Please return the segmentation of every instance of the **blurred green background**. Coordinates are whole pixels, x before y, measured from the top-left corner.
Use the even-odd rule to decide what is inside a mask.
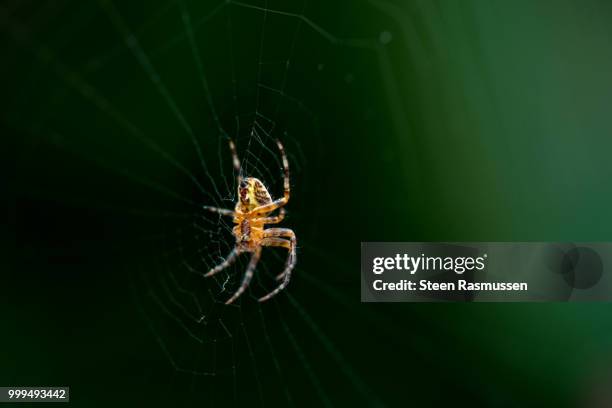
[[[597,407],[612,403],[606,392],[612,382],[612,307],[608,304],[361,304],[359,300],[359,253],[361,241],[607,241],[612,230],[612,125],[609,112],[612,101],[612,4],[605,1],[285,1],[271,0],[108,2],[8,0],[0,8],[0,42],[4,100],[1,115],[5,160],[15,161],[15,250],[9,242],[2,343],[1,385],[68,385],[75,406],[442,406],[464,404],[492,407],[524,406]],[[254,300],[274,286],[267,277],[282,267],[283,252],[267,251],[248,295],[236,307],[221,307],[246,265],[246,259],[217,283],[190,272],[210,268],[232,249],[228,222],[200,211],[201,204],[231,207],[235,195],[226,137],[236,138],[246,173],[262,178],[278,197],[282,175],[273,140],[284,140],[292,168],[292,197],[284,224],[298,235],[298,265],[289,289],[261,307]]]

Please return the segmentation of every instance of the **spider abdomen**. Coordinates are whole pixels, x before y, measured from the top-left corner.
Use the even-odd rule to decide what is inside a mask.
[[[239,204],[244,211],[250,211],[257,207],[271,203],[272,199],[269,192],[262,182],[258,178],[248,177],[243,179],[238,189]]]

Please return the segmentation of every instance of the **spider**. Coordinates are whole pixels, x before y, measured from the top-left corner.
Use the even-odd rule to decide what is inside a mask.
[[[289,164],[283,146],[279,140],[275,141],[281,154],[284,173],[284,193],[282,198],[273,200],[268,190],[259,179],[252,177],[242,177],[240,161],[233,140],[228,140],[232,156],[234,169],[237,173],[237,184],[238,200],[233,210],[209,206],[202,206],[207,210],[225,216],[231,216],[235,225],[232,231],[236,241],[235,247],[223,262],[219,264],[206,273],[206,277],[212,276],[232,265],[241,253],[252,253],[251,258],[239,288],[225,303],[230,304],[236,300],[247,288],[251,280],[260,257],[263,247],[281,247],[288,250],[288,255],[284,271],[275,278],[283,281],[273,291],[258,299],[262,303],[282,291],[289,283],[292,271],[296,263],[296,236],[292,229],[284,228],[264,228],[268,224],[276,224],[284,220],[285,212],[283,207],[288,203],[290,196]],[[280,209],[277,215],[270,215],[275,209]]]

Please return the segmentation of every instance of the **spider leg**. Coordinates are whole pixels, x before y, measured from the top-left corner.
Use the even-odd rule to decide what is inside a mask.
[[[203,205],[202,208],[208,211],[222,215],[227,216],[234,216],[234,211],[217,207]]]
[[[276,224],[280,222],[284,219],[285,215],[285,209],[281,208],[278,214],[279,215],[268,217],[255,218],[250,221],[252,222],[260,222],[264,224]]]
[[[272,211],[287,204],[289,200],[290,196],[290,182],[289,165],[287,157],[283,146],[279,139],[276,142],[281,154],[283,164],[284,178],[284,193],[283,197],[265,205],[254,208],[251,212],[253,214],[264,214]]]
[[[261,248],[258,248],[254,251],[240,286],[233,296],[225,302],[226,305],[230,304],[236,300],[247,288],[251,280],[254,273],[255,268],[260,258],[261,254]]]
[[[264,233],[264,238],[273,237],[279,237],[288,238],[294,240],[295,240],[295,234],[292,229],[286,228],[268,228],[263,231]]]
[[[278,287],[271,292],[259,299],[259,302],[264,302],[277,294],[287,286],[290,280],[292,271],[296,263],[296,238],[295,234],[291,229],[281,228],[271,228],[264,231],[264,240],[262,240],[262,246],[265,241],[271,246],[282,246],[288,249],[289,253],[284,271],[279,275],[279,279],[282,278],[283,280]],[[278,237],[283,237],[290,238],[288,242]],[[286,247],[284,242],[288,243]],[[280,241],[284,243],[282,245]]]
[[[291,242],[285,239],[274,237],[270,237],[268,238],[264,238],[261,242],[261,246],[278,247],[282,247],[288,250],[289,252],[291,249]],[[283,278],[285,274],[285,272],[281,273],[274,278],[277,280],[279,280]]]
[[[208,277],[209,277],[214,275],[219,272],[233,264],[237,258],[240,253],[240,251],[236,248],[234,248],[226,258],[223,262],[213,268],[203,276]]]
[[[235,143],[230,138],[229,143],[229,144],[232,156],[233,166],[236,172],[237,176],[237,185],[240,185],[242,181],[241,166],[239,156],[238,156]]]
[[[283,228],[270,228],[265,231],[265,236],[271,238],[264,238],[264,240],[274,240],[275,243],[279,241],[283,242],[283,244],[275,245],[273,246],[282,246],[286,248],[290,251],[290,258],[288,258],[287,264],[288,266],[292,255],[294,259],[293,261],[295,265],[296,253],[295,255],[296,238],[294,233],[291,229]],[[287,266],[284,271],[280,274],[276,276],[277,280],[283,279],[287,273]],[[280,237],[289,238],[289,241],[282,239],[272,237]],[[289,269],[289,274],[291,271]]]

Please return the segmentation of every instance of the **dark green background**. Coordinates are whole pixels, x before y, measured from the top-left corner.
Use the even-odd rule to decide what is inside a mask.
[[[611,396],[592,397],[612,383],[612,310],[609,304],[360,304],[359,299],[359,243],[367,241],[606,241],[612,229],[612,122],[612,7],[607,1],[371,1],[218,3],[210,1],[87,2],[61,1],[5,1],[0,10],[3,153],[8,164],[14,160],[16,240],[6,245],[9,273],[4,277],[1,385],[70,385],[73,406],[309,406],[332,405],[445,406],[465,403],[471,406],[506,407],[524,406],[593,407]],[[211,302],[228,296],[209,296],[210,282],[188,275],[183,261],[197,250],[228,251],[232,237],[217,233],[213,243],[193,231],[193,220],[159,214],[195,210],[172,194],[206,205],[215,200],[213,180],[230,199],[231,168],[224,136],[236,138],[248,173],[263,178],[278,196],[281,174],[272,142],[278,136],[284,141],[291,160],[293,193],[285,226],[295,229],[299,244],[298,266],[288,290],[261,307],[253,300],[270,287],[264,276],[283,266],[273,257],[264,257],[256,285],[237,307],[225,308]],[[206,311],[226,322],[233,337],[216,345],[217,377],[193,376],[173,369],[147,325],[148,320],[182,363],[205,369],[214,363],[205,359],[213,345],[195,345],[147,295],[174,272],[201,298]],[[263,145],[249,135],[256,110],[277,124],[261,131]],[[180,162],[203,186],[204,194],[153,147],[151,141]],[[183,17],[190,16],[198,54],[193,53]],[[221,340],[218,325],[211,325],[204,334]],[[203,170],[191,134],[201,149],[208,173]],[[284,93],[262,91],[259,82]],[[180,292],[180,304],[194,307]],[[237,377],[230,373],[234,355]],[[138,40],[124,42],[131,32]]]

